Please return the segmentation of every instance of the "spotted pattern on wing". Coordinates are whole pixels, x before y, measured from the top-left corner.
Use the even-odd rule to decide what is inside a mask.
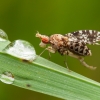
[[[70,33],[64,35],[67,36],[69,39],[69,41],[80,42],[82,42],[86,44],[96,44],[96,42],[100,41],[100,32],[99,31],[91,30],[81,30],[77,31]]]

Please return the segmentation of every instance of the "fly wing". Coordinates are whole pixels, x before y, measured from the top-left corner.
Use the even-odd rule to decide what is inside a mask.
[[[99,41],[100,41],[100,32],[99,31],[91,30],[81,30],[77,31],[70,33],[64,35],[67,36],[69,39],[69,41],[78,42],[82,42],[86,44],[93,44],[100,45],[100,44],[96,43]]]

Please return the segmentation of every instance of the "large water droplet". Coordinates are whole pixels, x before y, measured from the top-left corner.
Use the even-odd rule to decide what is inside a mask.
[[[0,75],[0,80],[4,83],[8,84],[12,84],[14,81],[14,77],[12,73],[10,72],[4,72],[4,73]]]
[[[4,41],[8,40],[8,37],[6,33],[1,29],[0,30],[0,41]]]
[[[24,60],[27,60],[32,62],[36,57],[36,53],[34,48],[29,42],[22,40],[17,40],[13,42],[8,45],[3,51],[4,52],[11,55],[15,56]]]

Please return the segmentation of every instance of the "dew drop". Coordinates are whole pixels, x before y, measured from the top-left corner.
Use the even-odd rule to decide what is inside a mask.
[[[4,83],[8,84],[12,84],[14,81],[14,77],[11,72],[4,72],[4,73],[0,75],[0,80]]]
[[[8,40],[8,37],[6,33],[1,29],[0,30],[0,41],[4,41]]]
[[[4,52],[13,56],[17,57],[21,59],[30,61],[31,63],[36,57],[36,53],[34,47],[28,42],[24,40],[17,40],[13,42],[8,45],[3,51]]]

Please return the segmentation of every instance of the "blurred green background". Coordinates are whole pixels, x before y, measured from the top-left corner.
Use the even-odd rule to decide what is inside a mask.
[[[41,53],[43,49],[39,47],[40,40],[34,36],[37,30],[38,31],[43,34],[49,35],[57,33],[66,34],[66,33],[78,30],[89,29],[96,30],[100,31],[100,0],[0,0],[0,28],[4,30],[8,35],[11,42],[12,41],[18,39],[23,39],[28,41],[32,44],[33,44],[36,50],[37,54]],[[63,100],[58,98],[53,97],[43,94],[27,90],[17,87],[11,85],[7,85],[3,83],[0,82],[0,100],[50,100]],[[70,69],[76,72],[94,80],[100,82],[100,51],[100,46],[88,46],[91,48],[93,56],[91,57],[86,57],[85,59],[88,64],[98,67],[96,71],[92,71],[82,66],[78,60],[70,57],[67,57],[67,62]],[[52,54],[51,61],[56,63],[65,67],[64,62],[64,57],[58,54]],[[46,52],[41,56],[48,59],[48,52]]]

